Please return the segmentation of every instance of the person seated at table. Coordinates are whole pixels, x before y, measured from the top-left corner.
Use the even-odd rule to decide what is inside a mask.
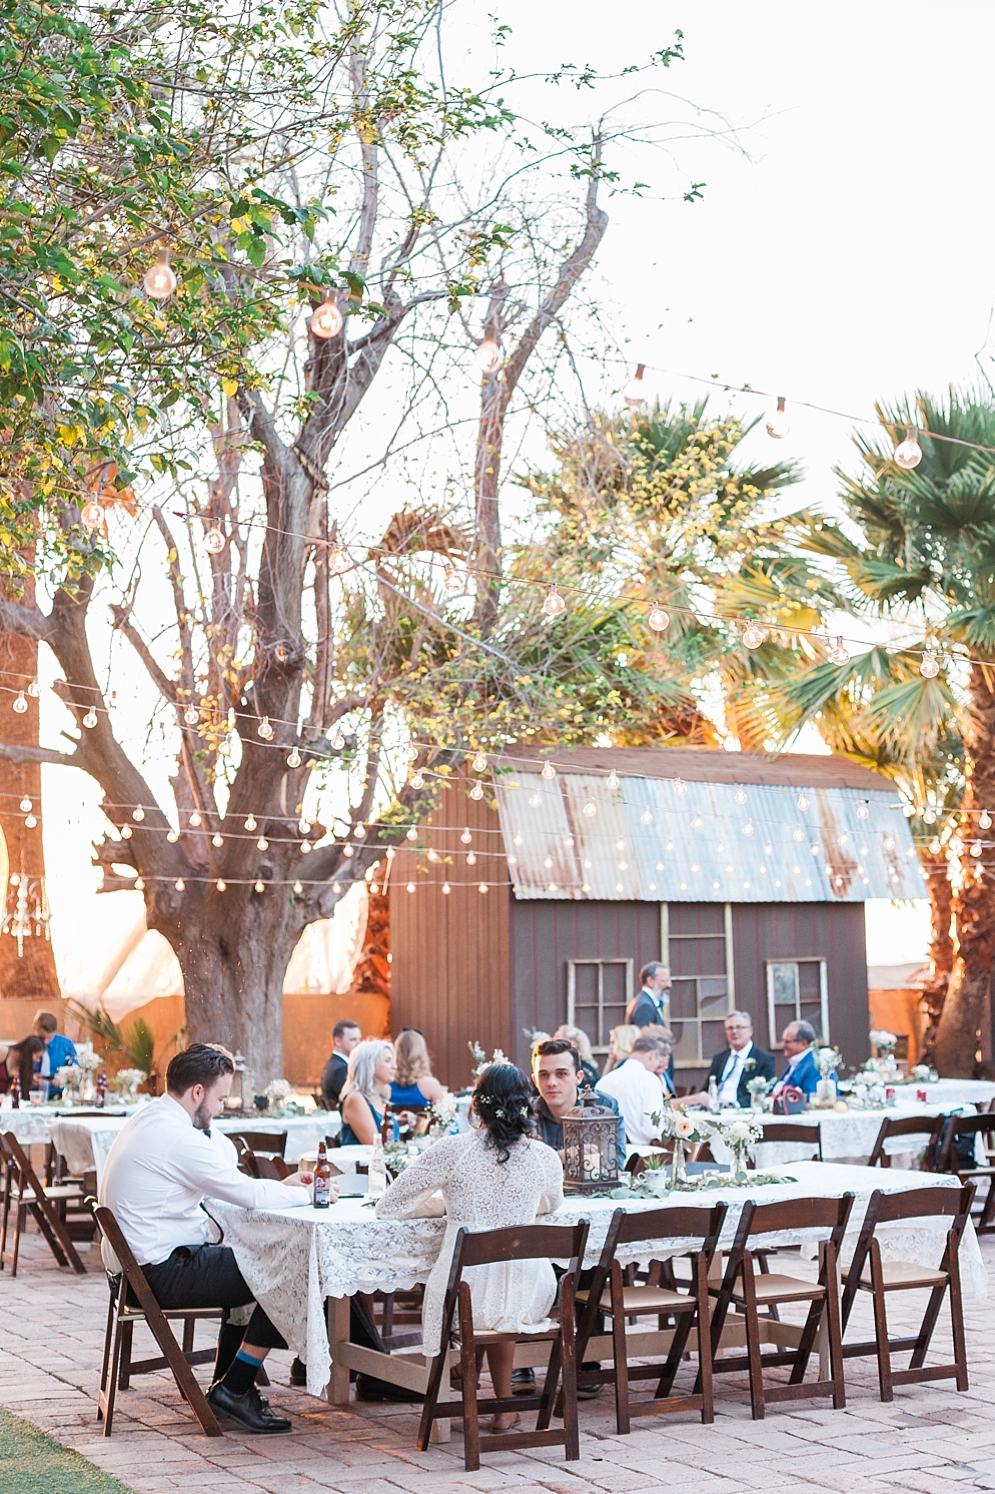
[[[78,1064],[75,1045],[67,1036],[58,1032],[58,1019],[51,1013],[40,1009],[33,1019],[33,1033],[44,1045],[44,1050],[36,1064],[36,1073],[41,1080],[48,1083],[48,1098],[59,1098],[63,1089],[54,1082],[55,1076],[60,1068]]]
[[[686,1105],[703,1105],[707,1103],[709,1080],[715,1078],[719,1103],[724,1107],[746,1107],[750,1105],[749,1081],[758,1077],[773,1081],[776,1073],[774,1055],[753,1045],[753,1029],[751,1015],[744,1011],[733,1011],[725,1017],[724,1028],[728,1046],[713,1056],[708,1077],[703,1091],[687,1097],[681,1102]]]
[[[601,1076],[596,1065],[589,1037],[581,1028],[563,1023],[553,1034],[553,1039],[565,1039],[574,1045],[579,1055],[581,1072],[586,1086],[595,1087]],[[533,1060],[535,1055],[535,1049],[533,1049]]]
[[[664,1051],[665,1063],[659,1072],[664,1091],[672,1097],[676,1095],[676,1088],[674,1074],[673,1045],[674,1037],[671,1029],[658,1023],[648,1025],[639,1029],[639,1036],[653,1038],[659,1043]]]
[[[0,1078],[3,1093],[9,1093],[15,1073],[18,1076],[22,1098],[27,1105],[34,1080],[34,1067],[44,1051],[44,1045],[40,1038],[30,1035],[18,1042],[7,1047],[3,1062],[3,1074]]]
[[[333,1028],[333,1051],[322,1073],[320,1084],[324,1106],[329,1110],[339,1109],[341,1093],[347,1074],[349,1056],[361,1040],[361,1029],[352,1019],[340,1019]]]
[[[633,1045],[640,1035],[640,1028],[631,1024],[622,1024],[610,1030],[608,1055],[604,1067],[603,1074],[607,1074],[625,1063],[631,1053]]]
[[[342,1118],[341,1145],[372,1145],[381,1132],[387,1104],[390,1099],[391,1087],[396,1076],[396,1062],[394,1046],[389,1039],[365,1039],[354,1048],[349,1057],[347,1077],[341,1092],[341,1110]]]
[[[565,1038],[556,1037],[537,1044],[532,1053],[532,1078],[540,1096],[533,1106],[539,1138],[558,1153],[562,1162],[563,1146],[562,1117],[580,1103],[581,1093],[591,1088],[587,1083],[578,1048]],[[618,1101],[594,1085],[592,1091],[599,1104],[619,1115]],[[618,1141],[620,1168],[625,1165],[625,1127],[620,1115]]]
[[[222,1112],[235,1068],[231,1055],[215,1045],[196,1043],[172,1058],[166,1072],[166,1093],[147,1104],[126,1122],[110,1147],[99,1188],[100,1203],[112,1211],[157,1301],[165,1309],[195,1307],[230,1309],[250,1305],[255,1297],[240,1272],[233,1249],[208,1242],[212,1223],[204,1204],[214,1198],[248,1209],[282,1209],[310,1204],[313,1174],[299,1172],[280,1182],[252,1179],[239,1170],[235,1145],[211,1122]],[[252,1433],[273,1433],[291,1431],[291,1421],[274,1415],[255,1389],[256,1373],[271,1348],[287,1348],[285,1340],[258,1304],[244,1328],[224,1322],[219,1336],[214,1378],[207,1397],[214,1410],[224,1414]],[[108,1273],[118,1273],[118,1262],[104,1257]],[[337,1184],[332,1179],[332,1198],[337,1198]]]
[[[418,1029],[404,1028],[399,1034],[394,1045],[396,1064],[396,1077],[391,1086],[390,1100],[393,1106],[408,1106],[425,1109],[444,1095],[445,1087],[431,1074],[431,1062],[423,1034]]]
[[[782,1048],[789,1061],[787,1067],[773,1088],[772,1095],[776,1098],[787,1087],[797,1088],[807,1097],[816,1092],[820,1077],[812,1049],[817,1040],[815,1028],[806,1020],[797,1020],[787,1025],[782,1034]]]
[[[599,1080],[598,1091],[616,1098],[625,1125],[628,1142],[644,1146],[659,1136],[658,1123],[651,1118],[661,1114],[665,1101],[663,1074],[670,1055],[656,1038],[638,1037],[626,1062]]]
[[[466,1225],[475,1232],[529,1224],[563,1204],[563,1168],[554,1150],[532,1137],[531,1088],[523,1072],[511,1064],[490,1064],[478,1077],[471,1104],[472,1131],[440,1140],[410,1164],[390,1186],[375,1207],[378,1219],[408,1219],[424,1212],[433,1194],[441,1190],[446,1203],[447,1227],[444,1242],[426,1284],[422,1315],[424,1356],[432,1358],[441,1352],[442,1312],[457,1230]],[[557,1288],[556,1277],[550,1261],[511,1261],[472,1268],[466,1279],[470,1288],[475,1331],[527,1333],[546,1331]],[[502,1399],[512,1396],[513,1343],[499,1343],[486,1348],[495,1395]],[[508,1430],[520,1421],[518,1412],[505,1412],[493,1416],[492,1430]]]

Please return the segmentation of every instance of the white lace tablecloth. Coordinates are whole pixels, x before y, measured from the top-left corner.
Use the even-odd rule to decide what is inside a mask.
[[[12,1133],[22,1145],[45,1144],[52,1140],[52,1127],[63,1115],[72,1115],[72,1107],[61,1109],[56,1106],[34,1106],[27,1104],[16,1110],[0,1110],[0,1130]],[[136,1107],[127,1108],[116,1106],[101,1117],[101,1121],[116,1117],[116,1124],[120,1127]]]
[[[378,1220],[370,1207],[348,1198],[324,1212],[312,1208],[250,1212],[212,1201],[209,1212],[218,1222],[255,1297],[308,1368],[308,1388],[315,1396],[325,1392],[331,1363],[325,1315],[325,1299],[361,1292],[404,1290],[427,1280],[445,1234],[445,1219]],[[699,1194],[680,1193],[663,1200],[628,1200],[626,1210],[693,1205],[708,1208],[719,1199],[730,1205],[720,1246],[730,1246],[745,1198],[765,1203],[812,1196],[837,1197],[850,1190],[856,1195],[847,1238],[851,1254],[871,1193],[877,1188],[889,1192],[924,1186],[960,1186],[952,1176],[801,1162],[790,1169],[794,1181],[748,1189],[730,1188]],[[885,1259],[905,1259],[935,1268],[939,1263],[949,1220],[940,1218],[887,1227],[878,1232]],[[620,1205],[610,1199],[567,1199],[560,1210],[543,1222],[572,1223],[586,1216],[592,1220],[586,1265],[596,1264],[612,1213]],[[979,1301],[987,1298],[987,1277],[973,1225],[969,1223],[960,1248],[965,1288]],[[656,1243],[641,1242],[619,1253],[622,1261],[664,1258],[684,1252],[692,1242],[669,1239]],[[809,1244],[810,1230],[770,1236],[769,1247]]]
[[[880,1110],[849,1110],[844,1113],[831,1110],[817,1110],[789,1116],[763,1115],[764,1124],[772,1126],[804,1124],[814,1127],[820,1124],[823,1160],[860,1165],[867,1162],[885,1117],[900,1119],[912,1116],[933,1118],[957,1107],[959,1102],[939,1103],[902,1102]],[[754,1152],[756,1165],[760,1170],[792,1163],[805,1157],[806,1149],[802,1143],[758,1143]],[[890,1156],[914,1154],[923,1149],[925,1138],[913,1136],[891,1138],[886,1144],[885,1151]],[[717,1137],[709,1143],[715,1161],[726,1163],[730,1161],[729,1151]],[[721,1121],[733,1121],[743,1113],[727,1109],[721,1113]],[[974,1105],[964,1105],[965,1110],[973,1111]]]
[[[115,1138],[127,1119],[126,1115],[75,1118],[69,1113],[50,1120],[49,1131],[57,1151],[66,1159],[72,1174],[95,1170],[99,1182],[107,1155]],[[303,1154],[315,1155],[319,1141],[338,1132],[341,1126],[339,1113],[319,1111],[314,1116],[277,1118],[227,1118],[214,1123],[225,1133],[252,1131],[270,1134],[287,1132],[285,1160],[293,1164]]]

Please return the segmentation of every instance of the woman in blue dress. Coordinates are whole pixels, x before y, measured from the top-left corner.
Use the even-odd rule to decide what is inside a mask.
[[[341,1110],[342,1118],[341,1145],[359,1144],[371,1145],[380,1133],[396,1070],[394,1047],[389,1039],[366,1039],[358,1044],[350,1054],[347,1075],[341,1093]]]
[[[440,1099],[445,1092],[444,1086],[431,1074],[431,1063],[424,1037],[420,1031],[410,1028],[401,1029],[394,1046],[396,1062],[396,1077],[391,1087],[391,1105],[424,1109]]]

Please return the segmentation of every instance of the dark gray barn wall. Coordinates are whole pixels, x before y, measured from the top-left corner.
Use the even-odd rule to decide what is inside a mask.
[[[567,1019],[567,960],[579,958],[597,959],[632,958],[636,990],[640,966],[660,958],[660,905],[638,902],[577,902],[511,899],[511,1020],[514,1060],[520,1065],[528,1063],[528,1045],[523,1028],[552,1031]]]
[[[831,1039],[851,1066],[862,1062],[870,1053],[864,904],[818,904],[737,904],[733,906],[733,939],[736,1005],[752,1013],[758,1046],[769,1047],[765,962],[782,958],[819,957],[826,959]],[[778,1049],[778,1068],[784,1067]]]

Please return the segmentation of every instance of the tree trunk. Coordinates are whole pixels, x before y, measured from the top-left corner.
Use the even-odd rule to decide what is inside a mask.
[[[966,857],[961,885],[953,900],[957,950],[952,977],[940,1017],[935,1050],[937,1068],[943,1077],[972,1077],[978,1060],[979,1032],[991,983],[995,929],[995,861],[990,850],[980,858]],[[973,663],[970,676],[971,707],[968,728],[965,734],[967,785],[963,804],[964,818],[962,833],[970,840],[985,833],[977,830],[977,817],[982,809],[995,810],[995,696],[988,680],[991,670]]]
[[[919,1050],[918,1062],[936,1064],[936,1045],[939,1023],[950,981],[955,958],[955,950],[951,930],[953,890],[945,870],[930,873],[928,885],[931,905],[930,960],[930,974],[923,987],[923,1003],[927,1020]]]
[[[249,886],[234,886],[220,893],[210,884],[188,887],[176,912],[148,910],[149,921],[170,941],[180,964],[184,982],[187,1042],[216,1042],[245,1056],[257,1094],[273,1079],[282,1077],[282,1001],[284,980],[288,964],[304,927],[300,904],[288,887],[278,887],[256,895]]]
[[[34,999],[44,1006],[61,995],[46,919],[36,920],[34,913],[48,914],[42,832],[40,763],[15,763],[0,758],[0,827],[7,845],[10,875],[19,881],[3,888],[5,931],[0,940],[0,998]],[[4,631],[0,635],[0,679],[9,689],[25,690],[37,674],[38,646],[36,639]],[[16,696],[0,695],[6,703],[3,734],[5,741],[18,746],[37,746],[39,741],[39,699],[26,695],[27,711],[20,714],[9,708]],[[37,826],[29,829],[25,823],[28,811],[18,808],[22,798],[29,797]],[[31,576],[25,578],[26,602],[33,602],[34,582]]]

